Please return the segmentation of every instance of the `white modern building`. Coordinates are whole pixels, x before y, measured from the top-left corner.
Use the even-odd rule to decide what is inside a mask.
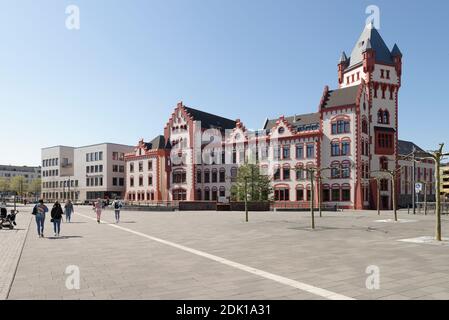
[[[20,166],[4,165],[0,165],[0,178],[6,178],[4,179],[10,180],[14,177],[16,176],[20,176],[24,177],[27,183],[29,183],[36,179],[41,178],[41,168],[39,167]]]
[[[111,199],[117,197],[123,197],[125,190],[125,164],[124,155],[133,150],[133,147],[124,145],[109,143],[102,143],[93,145],[74,148],[75,147],[59,146],[42,149],[42,195],[45,201],[50,201],[71,199],[77,202],[81,202],[93,200],[98,198],[105,199]]]

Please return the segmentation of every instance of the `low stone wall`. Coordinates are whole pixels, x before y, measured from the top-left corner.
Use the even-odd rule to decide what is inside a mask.
[[[179,210],[182,211],[216,211],[217,209],[217,202],[213,201],[180,201],[179,204]]]
[[[248,211],[270,211],[270,203],[268,202],[248,202]],[[245,202],[232,202],[230,203],[231,211],[245,211]]]
[[[179,210],[182,211],[245,211],[245,202],[231,202],[227,204],[221,204],[214,201],[180,201],[179,204]],[[248,202],[248,211],[270,211],[270,202]]]

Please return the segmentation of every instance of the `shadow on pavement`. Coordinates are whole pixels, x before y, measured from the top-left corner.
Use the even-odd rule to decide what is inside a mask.
[[[52,236],[54,237],[46,237],[47,239],[54,240],[64,239],[79,238],[84,238],[81,236],[62,236],[56,237]]]

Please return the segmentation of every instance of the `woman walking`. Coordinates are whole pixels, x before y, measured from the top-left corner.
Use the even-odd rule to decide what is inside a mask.
[[[102,202],[100,198],[98,198],[96,202],[94,204],[94,208],[93,208],[96,213],[97,218],[97,222],[100,223],[101,216],[102,210],[102,206],[103,206]]]
[[[44,238],[44,229],[45,215],[48,210],[47,205],[46,207],[43,200],[39,200],[39,203],[33,208],[33,212],[32,212],[35,217],[37,228],[38,234],[40,238]]]
[[[71,200],[67,200],[64,207],[65,214],[66,218],[66,222],[71,222],[71,216],[73,212],[74,214],[74,208],[72,203]]]
[[[56,201],[51,211],[51,220],[53,223],[54,227],[55,237],[58,237],[60,233],[60,227],[63,214],[63,211],[61,205],[58,201]]]

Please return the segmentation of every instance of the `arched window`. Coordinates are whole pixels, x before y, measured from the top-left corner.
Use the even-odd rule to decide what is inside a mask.
[[[327,184],[323,184],[322,187],[322,201],[325,202],[329,202],[330,200],[330,186]]]
[[[331,177],[332,179],[336,179],[340,178],[340,171],[341,171],[340,167],[340,163],[337,161],[335,161],[331,163]]]
[[[343,139],[341,145],[341,155],[349,155],[350,153],[350,140],[348,139]]]
[[[346,178],[344,179],[350,178],[350,162],[348,161],[343,161],[341,165],[341,178]]]
[[[174,189],[173,192],[173,200],[176,201],[185,201],[186,199],[186,190],[181,188],[177,189]]]
[[[388,170],[388,159],[385,157],[381,157],[379,161],[379,163],[381,170]]]
[[[390,116],[388,111],[386,109],[383,113],[383,124],[389,124],[390,122]]]
[[[173,183],[186,183],[186,171],[184,170],[178,170],[173,172]]]
[[[224,183],[226,178],[225,177],[225,168],[220,168],[219,175],[219,181],[220,183]]]
[[[231,181],[234,182],[236,181],[237,177],[237,169],[238,171],[237,167],[232,167],[231,170]]]
[[[304,189],[303,185],[297,185],[296,188],[296,201],[304,201]]]
[[[384,110],[380,109],[377,114],[378,118],[378,123],[382,124],[383,122],[383,111]]]
[[[217,187],[214,186],[212,189],[212,201],[217,201],[218,199],[218,191]]]
[[[362,133],[368,134],[368,125],[366,119],[363,119],[362,122]]]
[[[303,180],[304,178],[304,170],[303,165],[299,163],[300,164],[297,164],[295,169],[296,173],[296,180]]]
[[[332,186],[331,197],[331,201],[336,202],[340,201],[340,186],[337,184],[333,184]]]
[[[331,156],[340,156],[340,142],[337,138],[337,140],[333,140],[331,143]]]
[[[215,168],[213,169],[212,170],[212,183],[217,183],[218,179],[218,172],[216,168]]]
[[[341,200],[346,202],[351,200],[351,189],[349,184],[343,184],[341,188]]]
[[[204,199],[205,201],[209,201],[210,199],[210,191],[209,187],[206,187],[204,191]]]

